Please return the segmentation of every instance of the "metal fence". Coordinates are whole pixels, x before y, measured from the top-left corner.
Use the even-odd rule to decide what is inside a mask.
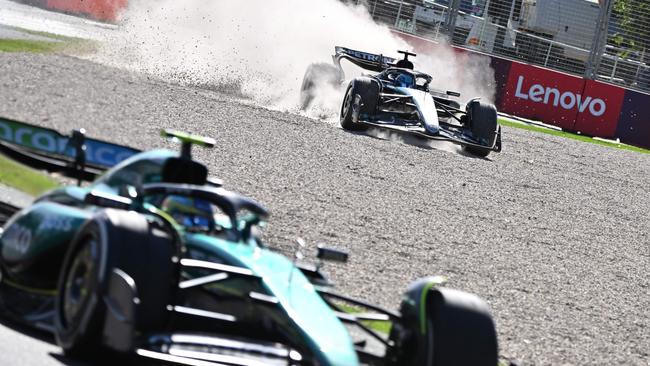
[[[346,0],[351,3],[364,4],[375,20],[401,31],[437,41],[445,41],[454,45],[574,74],[621,85],[634,89],[650,92],[650,0]]]

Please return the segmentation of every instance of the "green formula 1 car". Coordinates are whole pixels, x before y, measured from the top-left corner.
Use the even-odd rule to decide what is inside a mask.
[[[473,295],[441,287],[441,277],[418,279],[406,290],[398,313],[338,294],[321,270],[323,261],[347,261],[346,252],[319,247],[315,266],[274,252],[259,238],[259,227],[267,220],[268,211],[257,202],[222,188],[220,181],[208,177],[207,167],[191,158],[191,145],[213,146],[214,140],[168,131],[164,134],[182,143],[181,153],[163,150],[143,152],[85,137],[81,130],[68,137],[48,129],[0,119],[0,135],[2,150],[15,158],[84,179],[97,176],[89,185],[58,188],[37,198],[31,205],[15,213],[5,224],[0,236],[0,307],[5,316],[53,332],[57,342],[68,355],[89,358],[109,353],[187,365],[473,365],[497,365],[498,350],[494,324],[485,302]],[[372,326],[378,322],[387,323],[383,332]],[[16,139],[16,130],[27,130]]]

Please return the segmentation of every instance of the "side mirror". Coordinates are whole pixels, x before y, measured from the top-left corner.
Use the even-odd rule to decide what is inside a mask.
[[[317,258],[323,261],[329,261],[342,263],[346,263],[348,260],[348,253],[340,250],[319,246],[317,254]]]

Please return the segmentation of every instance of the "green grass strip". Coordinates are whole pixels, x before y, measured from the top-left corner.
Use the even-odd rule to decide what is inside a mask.
[[[19,52],[42,53],[48,53],[56,51],[62,48],[61,42],[40,41],[32,40],[6,39],[0,39],[0,52]]]
[[[392,323],[389,321],[362,321],[361,323],[369,328],[381,333],[385,334],[389,334],[391,329]],[[364,311],[362,309],[351,305],[337,302],[336,305],[340,307],[343,311],[350,314],[361,313]]]
[[[561,137],[599,145],[647,154],[649,154],[650,150],[630,145],[620,143],[603,141],[586,136],[548,128],[543,127],[516,121],[504,118],[499,118],[499,123],[504,126],[522,129]]]
[[[57,187],[58,183],[47,175],[33,169],[27,167],[5,157],[0,155],[0,184],[14,188],[33,196],[37,196],[44,192]]]
[[[63,36],[55,34],[30,30],[16,27],[15,30],[28,35],[32,35],[44,38],[39,40],[31,39],[0,39],[0,52],[19,52],[42,53],[62,52],[67,51],[78,53],[87,53],[95,51],[98,47],[98,42],[79,38]]]

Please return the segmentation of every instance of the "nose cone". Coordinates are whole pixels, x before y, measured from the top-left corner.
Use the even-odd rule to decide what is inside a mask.
[[[416,105],[420,113],[425,130],[431,134],[438,134],[440,127],[435,102],[432,96],[427,92],[420,90],[400,87],[396,89],[403,94],[412,96],[413,103]]]

